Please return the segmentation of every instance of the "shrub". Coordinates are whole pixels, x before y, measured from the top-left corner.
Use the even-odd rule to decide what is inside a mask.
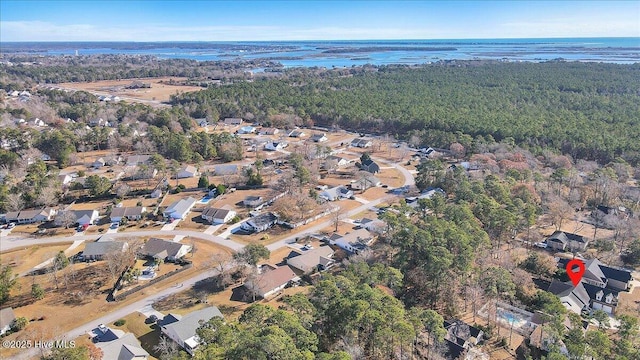
[[[27,318],[23,317],[19,317],[15,319],[11,327],[11,330],[15,332],[19,331],[25,328],[29,322]]]
[[[124,319],[120,319],[116,321],[115,320],[114,325],[120,327],[118,326],[123,326],[126,322],[126,320]]]

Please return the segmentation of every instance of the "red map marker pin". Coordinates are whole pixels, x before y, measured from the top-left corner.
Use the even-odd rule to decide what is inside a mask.
[[[566,270],[567,274],[574,285],[574,287],[578,285],[582,278],[585,271],[585,265],[583,261],[579,259],[573,259],[568,262],[566,266]],[[578,267],[577,271],[574,271],[574,267]]]

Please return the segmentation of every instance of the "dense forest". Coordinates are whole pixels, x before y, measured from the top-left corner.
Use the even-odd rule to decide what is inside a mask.
[[[535,152],[548,147],[577,157],[606,163],[619,156],[636,165],[640,160],[640,125],[638,115],[640,111],[640,65],[553,62],[547,63],[479,63],[467,62],[416,67],[391,66],[378,68],[374,71],[335,71],[319,76],[311,71],[280,79],[264,79],[208,89],[201,92],[184,94],[174,97],[173,104],[192,108],[196,105],[215,108],[223,116],[242,116],[249,112],[260,122],[269,123],[278,114],[294,114],[304,121],[326,126],[336,125],[349,129],[393,134],[399,138],[410,139],[413,134],[419,136],[421,146],[446,146],[456,141],[469,145],[469,137],[491,137],[499,141],[512,139],[516,143]]]

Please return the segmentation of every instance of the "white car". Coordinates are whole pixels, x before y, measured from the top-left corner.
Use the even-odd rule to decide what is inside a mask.
[[[542,242],[538,242],[534,244],[537,247],[544,249],[545,249],[549,246],[546,243]]]
[[[16,224],[12,222],[13,223],[9,223],[7,227],[9,229],[13,229],[16,225]]]

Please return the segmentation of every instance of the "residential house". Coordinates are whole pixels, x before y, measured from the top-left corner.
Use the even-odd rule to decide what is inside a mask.
[[[103,260],[106,255],[111,253],[120,252],[125,252],[128,248],[128,243],[119,241],[98,241],[87,243],[83,252],[82,256],[84,260]]]
[[[187,254],[192,250],[192,246],[176,242],[155,238],[151,238],[146,241],[144,245],[139,252],[141,255],[156,259],[159,259],[172,262],[181,258]]]
[[[348,233],[344,235],[334,234],[328,239],[330,244],[337,246],[343,249],[352,253],[357,253],[367,248],[371,244],[373,240],[373,236],[368,230],[361,228]]]
[[[371,140],[369,140],[362,138],[357,138],[353,140],[352,140],[350,144],[350,145],[354,147],[365,148],[371,147],[373,144]]]
[[[289,145],[285,142],[279,141],[281,142],[268,142],[264,145],[264,149],[268,151],[275,151],[283,149]]]
[[[184,219],[188,213],[193,207],[196,204],[197,200],[191,197],[187,197],[189,198],[184,198],[174,202],[168,207],[167,207],[163,213],[163,217],[171,219]]]
[[[234,210],[228,209],[224,207],[223,208],[207,207],[202,211],[201,217],[205,220],[213,224],[223,224],[228,222],[236,216],[236,212]]]
[[[149,353],[141,347],[140,343],[133,333],[127,333],[115,340],[104,342],[99,342],[95,345],[102,350],[102,360],[145,360],[149,358]]]
[[[377,173],[381,170],[379,166],[376,162],[371,159],[366,159],[368,160],[363,161],[360,167],[361,170],[366,171],[373,174]]]
[[[5,334],[7,331],[11,330],[11,328],[16,318],[12,308],[10,307],[6,307],[8,308],[1,309],[0,312],[0,336]]]
[[[589,241],[586,237],[576,234],[561,231],[557,231],[545,240],[549,248],[562,251],[566,250],[573,251],[584,251],[587,246]]]
[[[96,159],[91,165],[94,169],[98,169],[103,167],[106,163],[105,159],[101,157],[101,158]]]
[[[128,220],[138,220],[142,219],[143,214],[146,212],[146,208],[141,206],[134,207],[117,207],[113,209],[110,215],[111,222],[118,223],[124,218]]]
[[[585,271],[582,278],[582,281],[602,288],[610,288],[619,291],[626,291],[630,290],[633,277],[630,271],[615,268],[604,264],[597,259],[591,259],[583,262],[585,263]],[[565,269],[569,260],[565,259],[560,259],[558,263],[559,268]]]
[[[45,208],[41,209],[31,210],[26,210],[10,212],[6,213],[4,217],[4,221],[8,223],[12,222],[20,224],[27,224],[31,223],[51,221],[53,219],[57,212],[54,208]]]
[[[209,125],[208,120],[205,118],[199,118],[194,120],[200,127],[205,127]]]
[[[319,194],[319,197],[328,201],[334,201],[352,197],[354,195],[353,191],[348,189],[344,186],[335,186],[337,187],[330,188],[323,191]]]
[[[299,138],[306,136],[306,135],[302,130],[298,129],[294,129],[288,133],[288,137]]]
[[[188,178],[198,176],[198,171],[196,167],[192,165],[188,165],[178,170],[176,177],[177,179]]]
[[[378,234],[382,233],[386,230],[387,226],[387,225],[384,221],[377,219],[372,219],[364,218],[360,220],[360,226],[365,229],[373,233],[378,233]]]
[[[99,217],[99,214],[97,210],[65,210],[57,212],[54,222],[57,226],[65,225],[59,220],[64,217],[67,212],[71,212],[75,216],[76,222],[78,225],[82,226],[95,224]]]
[[[156,189],[150,194],[150,198],[159,198],[163,196],[162,190],[158,189]]]
[[[248,126],[244,126],[239,129],[238,130],[238,134],[249,134],[254,133],[256,132],[256,128],[252,126],[246,125]]]
[[[609,314],[615,314],[619,298],[619,292],[629,290],[632,279],[631,272],[610,267],[603,264],[598,259],[593,259],[585,262],[585,272],[580,282],[576,287],[570,282],[565,283],[555,280],[549,286],[548,291],[559,297],[560,301],[570,310],[578,314],[582,312],[589,312],[593,310],[602,310]],[[559,267],[565,268],[568,260],[562,259],[558,262]]]
[[[264,298],[267,298],[281,291],[289,285],[289,284],[300,280],[299,276],[288,266],[283,266],[270,270],[264,271],[253,278],[248,279],[243,286],[256,296]]]
[[[60,174],[62,175],[58,175],[58,179],[61,183],[64,187],[65,186],[72,182],[74,178],[71,175],[67,174]]]
[[[343,167],[348,165],[350,161],[344,158],[332,155],[329,155],[325,160],[324,165],[323,163],[322,167],[328,170],[332,169],[336,167]]]
[[[128,157],[126,161],[126,165],[131,166],[135,166],[143,164],[148,164],[150,160],[151,156],[149,155],[133,155]]]
[[[323,142],[328,141],[328,139],[324,133],[316,133],[311,136],[310,139],[311,140],[315,142]]]
[[[363,191],[373,187],[381,186],[381,183],[379,179],[372,175],[368,175],[362,177],[357,180],[352,181],[350,185],[351,189]]]
[[[279,130],[276,128],[262,128],[259,132],[260,135],[274,135],[278,134]]]
[[[292,256],[287,259],[287,264],[293,268],[299,270],[303,274],[310,273],[317,270],[322,271],[327,269],[335,263],[332,257],[334,253],[333,249],[329,246],[320,246],[320,247],[313,249],[300,252],[301,251],[294,251]]]
[[[165,318],[169,317],[173,320],[178,320],[173,322],[165,321],[161,321],[161,330],[163,334],[175,342],[191,355],[193,356],[201,341],[195,331],[204,323],[215,317],[223,318],[222,314],[217,307],[212,306],[192,312],[184,316],[169,314]]]
[[[247,196],[243,201],[243,205],[247,207],[251,207],[253,208],[258,206],[264,203],[264,199],[260,196]]]
[[[266,212],[268,213],[261,214],[251,218],[242,224],[241,228],[247,231],[256,232],[256,233],[264,231],[270,228],[277,223],[278,219],[276,215],[270,212]]]
[[[221,176],[228,175],[233,175],[238,173],[238,165],[230,164],[226,164],[222,165],[215,165],[214,168],[215,175]]]
[[[470,351],[484,339],[484,332],[478,328],[470,325],[461,320],[453,320],[451,321],[444,321],[444,327],[447,332],[445,335],[445,342],[447,346],[447,358],[454,359],[460,359],[463,354]],[[477,359],[481,357],[471,357],[471,359]]]
[[[90,120],[89,121],[89,125],[94,127],[97,126],[109,126],[109,122],[101,118],[94,118]]]
[[[233,126],[242,124],[243,120],[242,118],[225,118],[224,121],[224,125],[231,125]]]
[[[34,126],[39,127],[46,127],[47,125],[44,121],[38,118],[35,118],[32,123],[33,123]]]
[[[446,193],[440,188],[434,188],[430,187],[422,191],[419,196],[407,197],[405,199],[406,203],[409,207],[416,208],[419,206],[418,199],[430,199],[436,195],[446,196]]]

